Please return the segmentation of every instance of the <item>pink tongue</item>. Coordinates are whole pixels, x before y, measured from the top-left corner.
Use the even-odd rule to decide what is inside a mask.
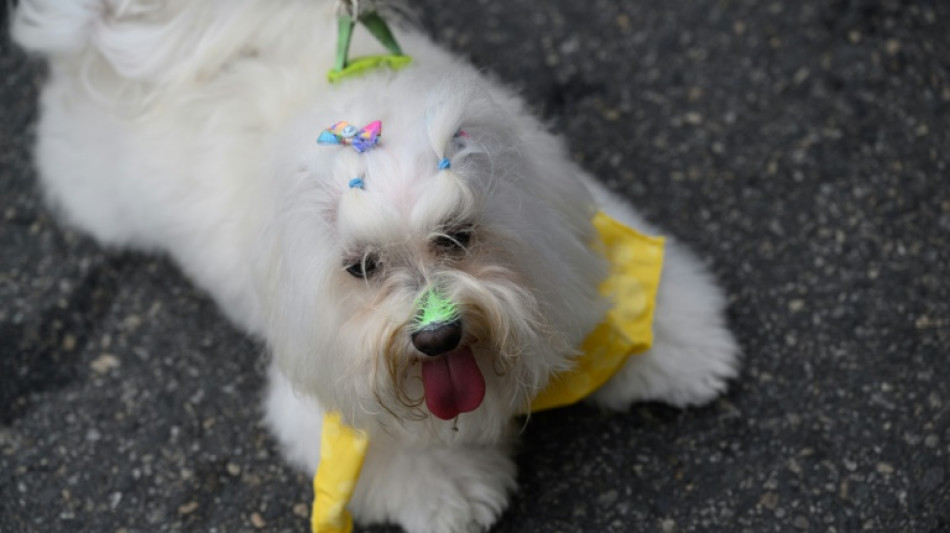
[[[422,373],[426,404],[429,410],[436,416],[444,420],[450,420],[462,413],[474,410],[482,403],[485,393],[485,380],[478,367],[471,349],[467,347],[463,347],[442,356],[424,361],[422,365]]]

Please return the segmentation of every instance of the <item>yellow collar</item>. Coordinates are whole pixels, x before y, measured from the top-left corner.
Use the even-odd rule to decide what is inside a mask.
[[[611,266],[609,275],[599,288],[600,293],[614,302],[605,319],[584,341],[573,369],[554,377],[546,388],[537,395],[531,405],[532,412],[573,404],[589,395],[613,376],[632,355],[644,352],[651,346],[653,318],[663,259],[664,239],[643,235],[601,212],[592,219],[601,241],[595,246],[605,255]],[[345,425],[338,413],[328,413],[324,418],[320,448],[320,462],[314,481],[314,499],[311,523],[313,533],[351,533],[353,526],[352,519],[345,508],[355,487],[368,446],[368,439],[365,433]]]

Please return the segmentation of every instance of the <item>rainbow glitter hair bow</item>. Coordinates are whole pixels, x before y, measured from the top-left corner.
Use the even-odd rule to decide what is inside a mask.
[[[377,120],[358,130],[346,121],[339,121],[323,131],[317,139],[317,143],[321,145],[346,145],[351,144],[356,151],[362,153],[372,148],[378,144],[381,133],[381,121]]]

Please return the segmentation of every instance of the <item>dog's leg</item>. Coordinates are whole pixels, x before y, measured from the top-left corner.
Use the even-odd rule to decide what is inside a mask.
[[[151,250],[167,248],[168,237],[162,238],[180,207],[167,199],[182,196],[176,189],[176,179],[191,169],[173,162],[191,159],[166,148],[175,146],[149,130],[150,124],[137,115],[138,106],[154,88],[125,76],[112,54],[140,54],[127,62],[142,65],[174,62],[172,57],[157,57],[164,48],[156,42],[145,42],[144,36],[176,42],[175,36],[161,30],[160,15],[173,15],[157,8],[158,3],[142,0],[120,2],[113,0],[23,0],[12,15],[11,35],[26,50],[46,57],[51,70],[40,101],[41,113],[37,133],[36,159],[44,197],[65,223],[89,234],[103,245]],[[191,226],[189,232],[199,233],[199,228]]]
[[[413,444],[378,437],[371,440],[370,449],[351,506],[356,520],[366,523],[390,522],[397,523],[410,533],[466,533],[488,530],[508,505],[508,494],[515,489],[516,468],[511,456],[509,445],[463,445],[453,446]]]
[[[408,443],[398,436],[390,436],[384,432],[373,436],[353,498],[349,506],[356,520],[362,523],[397,523],[410,533],[441,533],[483,531],[495,522],[508,503],[508,495],[515,487],[516,469],[507,443],[496,445],[455,445]],[[316,471],[319,460],[323,411],[317,403],[295,392],[286,378],[272,365],[269,372],[270,382],[265,405],[265,421],[279,441],[285,457],[293,465],[309,475]]]
[[[740,349],[725,321],[726,299],[708,270],[686,247],[672,239],[668,239],[655,312],[653,347],[646,352],[632,357],[620,372],[597,391],[589,400],[595,404],[614,409],[625,409],[635,401],[659,401],[680,407],[701,405],[710,402],[726,390],[728,380],[737,374]],[[658,234],[657,229],[653,228],[620,199],[592,181],[588,181],[588,185],[604,210],[617,219],[648,234]]]
[[[727,327],[724,315],[725,299],[710,275],[694,256],[682,245],[672,242],[668,243],[655,314],[653,347],[645,353],[633,356],[621,370],[591,398],[594,403],[614,409],[624,409],[634,401],[659,401],[680,407],[702,405],[714,399],[726,390],[728,380],[736,375],[739,347]]]
[[[265,423],[280,443],[283,454],[289,463],[311,476],[316,471],[319,461],[323,414],[321,406],[314,400],[305,397],[294,390],[289,381],[272,362],[268,371],[268,388],[264,404],[265,414]]]

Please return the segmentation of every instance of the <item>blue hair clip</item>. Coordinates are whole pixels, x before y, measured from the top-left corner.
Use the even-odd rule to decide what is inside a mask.
[[[449,159],[444,157],[438,164],[438,168],[441,170],[449,169],[451,166],[450,160]]]
[[[364,181],[362,178],[356,177],[358,178],[354,178],[349,181],[349,188],[353,188],[364,189],[364,185],[365,185]]]

